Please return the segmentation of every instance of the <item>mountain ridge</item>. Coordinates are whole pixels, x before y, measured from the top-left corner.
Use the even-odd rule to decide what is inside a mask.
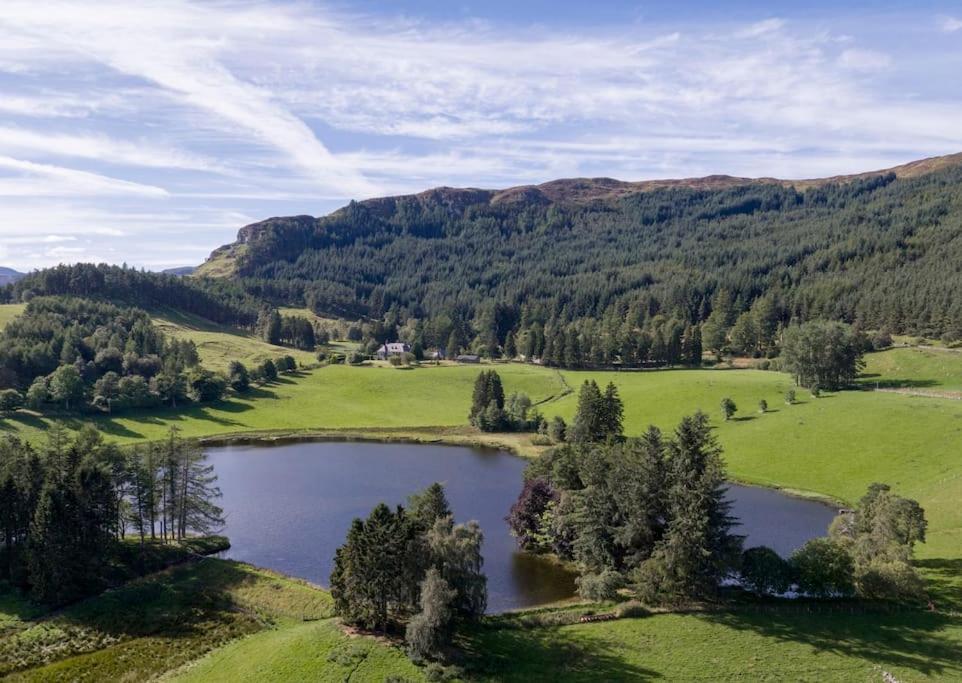
[[[608,177],[582,177],[557,179],[538,184],[519,185],[501,189],[439,186],[416,193],[378,197],[357,201],[323,216],[300,215],[271,217],[241,227],[234,242],[217,248],[193,273],[199,276],[228,276],[236,273],[236,261],[243,258],[247,245],[257,240],[263,232],[291,226],[304,231],[322,218],[339,216],[354,204],[370,209],[373,213],[385,216],[393,212],[399,202],[411,200],[434,205],[453,213],[477,204],[494,206],[515,204],[544,205],[555,203],[579,204],[617,200],[636,194],[659,190],[682,189],[701,191],[719,191],[747,185],[769,185],[802,191],[833,184],[844,184],[892,174],[899,179],[912,178],[962,164],[962,152],[916,160],[888,168],[858,173],[806,179],[783,179],[772,177],[744,177],[720,174],[689,178],[624,181]]]
[[[27,275],[12,268],[0,266],[0,286],[2,286],[16,282]]]

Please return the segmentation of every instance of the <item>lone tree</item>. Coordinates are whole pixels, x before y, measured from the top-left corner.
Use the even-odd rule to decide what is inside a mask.
[[[497,372],[493,370],[481,371],[476,379],[473,392],[471,409],[469,413],[469,422],[483,431],[497,431],[505,425],[505,397],[502,382]]]
[[[616,387],[612,382],[608,384],[603,395],[595,380],[586,380],[580,389],[577,412],[569,436],[570,440],[581,443],[603,442],[610,437],[621,438],[623,431],[623,406]]]
[[[852,382],[864,366],[862,358],[863,343],[858,332],[848,325],[837,322],[811,321],[785,329],[782,343],[781,368],[793,375],[797,384],[804,387],[826,389],[832,391],[837,390]]]
[[[728,397],[724,397],[721,402],[721,409],[724,415],[726,421],[730,420],[737,411],[737,407],[734,401]]]

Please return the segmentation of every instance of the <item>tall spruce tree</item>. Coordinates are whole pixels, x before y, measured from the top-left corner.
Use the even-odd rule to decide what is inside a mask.
[[[640,568],[638,576],[642,594],[646,600],[654,602],[676,602],[688,599],[710,598],[716,594],[720,581],[737,564],[742,538],[731,533],[734,521],[730,514],[730,504],[725,498],[725,472],[721,457],[721,449],[712,433],[708,417],[702,412],[683,418],[668,446],[667,482],[668,486],[667,506],[668,522],[664,536],[656,546],[652,555]]]

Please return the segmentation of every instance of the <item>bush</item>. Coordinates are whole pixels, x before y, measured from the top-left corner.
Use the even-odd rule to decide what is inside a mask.
[[[785,403],[788,405],[793,405],[796,401],[796,393],[794,389],[791,389],[785,392]]]
[[[790,562],[800,591],[816,597],[850,596],[854,590],[854,567],[853,560],[847,549],[840,543],[827,538],[816,538],[809,541],[792,555]]]
[[[616,613],[619,618],[640,618],[648,616],[652,613],[643,605],[641,603],[634,600],[630,600],[622,604],[617,607]]]
[[[912,566],[906,562],[900,561],[892,561],[888,562],[876,560],[858,569],[855,581],[857,592],[860,597],[871,599],[918,600],[923,598],[925,594],[924,583]]]
[[[579,595],[587,600],[598,601],[609,601],[617,598],[617,592],[624,584],[624,577],[619,572],[607,569],[598,574],[583,574],[576,579]]]
[[[360,365],[364,363],[365,359],[363,355],[359,352],[356,351],[351,353],[348,357],[348,362],[352,365]]]
[[[760,400],[758,405],[759,407],[759,412],[762,413],[766,413],[768,409],[768,405],[766,400],[762,399],[763,400]]]
[[[792,566],[770,548],[762,546],[745,549],[742,555],[740,576],[742,584],[745,588],[760,595],[769,594],[780,594],[786,592],[792,585]]]
[[[24,403],[24,396],[18,391],[14,389],[6,389],[1,391],[0,392],[0,412],[12,412],[21,407]]]
[[[565,440],[567,431],[567,426],[563,418],[559,416],[554,416],[548,426],[547,434],[553,443],[561,443]]]
[[[893,340],[891,335],[885,331],[879,331],[872,336],[870,340],[871,348],[876,351],[877,351],[889,348],[893,345]]]
[[[731,419],[737,411],[737,407],[734,401],[728,397],[724,397],[721,402],[721,409],[726,421]]]

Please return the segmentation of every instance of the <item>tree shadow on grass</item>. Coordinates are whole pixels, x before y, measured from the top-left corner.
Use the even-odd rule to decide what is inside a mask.
[[[925,578],[928,579],[927,588],[938,608],[943,609],[949,608],[962,611],[962,559],[949,559],[933,558],[914,561],[914,565],[924,572]]]
[[[133,438],[143,438],[144,435],[135,431],[111,418],[107,418],[99,421],[97,425],[98,429],[102,432],[116,437]]]
[[[745,422],[750,421],[756,419],[757,416],[753,415],[745,415],[743,416],[736,416],[729,419],[733,422]]]
[[[253,386],[248,389],[248,391],[242,394],[239,398],[248,399],[276,399],[278,394],[262,386],[257,387]]]
[[[866,391],[871,391],[877,389],[918,389],[938,387],[942,385],[940,382],[930,379],[912,379],[882,378],[878,375],[861,375],[856,383],[853,385],[855,389]]]
[[[907,610],[890,613],[854,608],[858,613],[834,612],[828,606],[821,612],[817,606],[810,607],[815,611],[808,613],[805,603],[780,609],[765,609],[758,611],[735,611],[707,613],[702,618],[739,630],[749,630],[777,640],[807,644],[817,651],[864,659],[877,665],[902,667],[938,678],[950,679],[962,675],[962,660],[957,642],[941,635],[945,630],[962,628],[962,617],[916,610]]]
[[[659,672],[627,662],[619,651],[602,639],[578,640],[576,636],[554,628],[501,628],[480,626],[459,638],[457,644],[463,659],[462,663],[469,672],[501,681],[642,681],[663,678]]]
[[[110,678],[124,679],[120,674],[137,672],[146,667],[156,667],[158,673],[196,657],[229,640],[261,630],[263,623],[235,600],[231,591],[257,579],[234,563],[200,561],[147,577],[66,607],[41,618],[49,637],[23,637],[10,642],[12,659],[0,659],[0,677],[17,669],[38,667],[55,661],[70,660],[58,678],[102,680],[106,673],[99,666],[109,666]],[[114,654],[99,661],[85,656],[107,648]],[[145,678],[142,673],[132,680]],[[149,653],[150,661],[141,659]]]

